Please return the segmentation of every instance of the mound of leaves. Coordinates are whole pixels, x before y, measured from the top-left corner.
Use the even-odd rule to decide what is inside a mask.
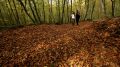
[[[94,24],[94,27],[97,32],[102,38],[103,39],[108,41],[109,39],[111,42],[111,46],[114,46],[120,50],[120,47],[119,42],[116,41],[119,41],[120,33],[120,18],[113,18],[111,19],[106,21],[104,20],[97,22]],[[113,42],[115,43],[112,43]],[[109,45],[110,45],[110,44],[109,43]],[[107,46],[108,46],[108,45],[107,44]]]
[[[35,66],[36,67],[71,67],[69,66],[78,67],[119,67],[120,65],[120,22],[120,18],[113,18],[111,19],[100,20],[95,22],[89,21],[80,22],[79,26],[74,25],[73,27],[71,24],[59,25],[39,25],[35,26],[35,25],[23,27],[24,28],[10,29],[3,31],[0,32],[0,65],[3,66],[13,67],[14,66],[20,67],[22,66],[31,67]]]

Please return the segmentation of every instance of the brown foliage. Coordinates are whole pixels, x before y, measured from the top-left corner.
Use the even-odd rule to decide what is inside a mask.
[[[74,66],[83,67],[92,67],[96,66],[101,67],[119,67],[120,65],[120,61],[119,63],[120,57],[120,18],[113,18],[113,19],[98,21],[95,23],[93,23],[88,21],[82,22],[78,25],[80,26],[73,26],[68,24],[62,25],[40,25],[34,26],[34,25],[21,28],[14,29],[10,29],[3,31],[0,32],[0,64],[3,66],[11,66],[9,67],[18,66],[32,66],[45,67],[43,66],[52,67],[50,66],[57,67],[69,67],[71,66],[76,67]]]

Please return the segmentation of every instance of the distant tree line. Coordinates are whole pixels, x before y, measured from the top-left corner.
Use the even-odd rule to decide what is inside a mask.
[[[0,26],[5,26],[20,25],[37,24],[57,24],[70,23],[71,21],[70,16],[72,11],[80,10],[79,11],[81,16],[81,20],[88,20],[88,19],[92,20],[99,19],[105,17],[111,17],[120,16],[120,0],[0,0]]]

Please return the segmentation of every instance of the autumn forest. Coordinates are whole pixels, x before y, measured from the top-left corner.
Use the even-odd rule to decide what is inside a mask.
[[[0,0],[0,67],[120,67],[120,0]]]
[[[1,0],[0,3],[0,26],[3,26],[18,25],[35,24],[38,23],[42,24],[45,23],[49,24],[53,23],[58,24],[69,23],[71,21],[70,18],[71,12],[74,11],[79,10],[81,16],[81,20],[94,20],[99,19],[105,17],[110,17],[120,16],[120,0]]]

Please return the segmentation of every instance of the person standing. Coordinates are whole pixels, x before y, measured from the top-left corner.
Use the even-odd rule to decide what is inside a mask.
[[[80,18],[80,14],[78,10],[76,12],[76,20],[77,26]]]
[[[73,26],[75,22],[75,12],[72,12],[71,16],[72,22],[71,20]]]

